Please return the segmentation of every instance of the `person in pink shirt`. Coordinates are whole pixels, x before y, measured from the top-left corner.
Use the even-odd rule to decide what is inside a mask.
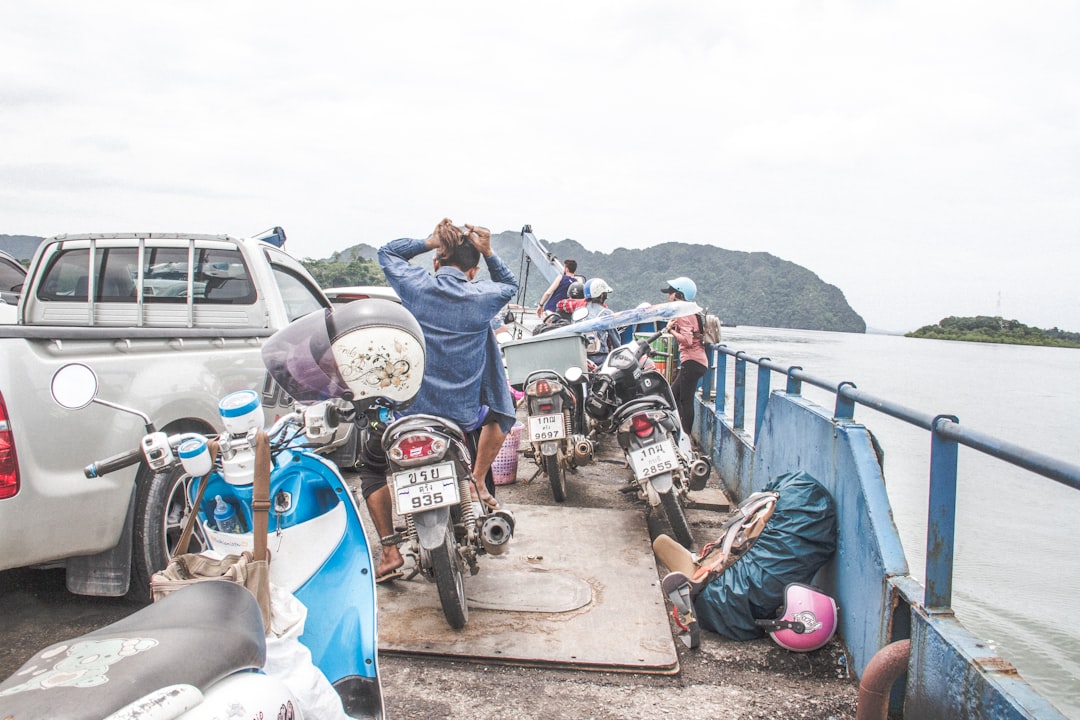
[[[695,419],[694,399],[697,388],[707,369],[707,357],[702,337],[702,332],[697,315],[690,315],[672,319],[665,328],[678,342],[680,365],[672,384],[672,389],[683,430],[690,437]],[[678,277],[670,280],[662,292],[667,294],[669,301],[693,301],[696,296],[696,284],[688,277]]]

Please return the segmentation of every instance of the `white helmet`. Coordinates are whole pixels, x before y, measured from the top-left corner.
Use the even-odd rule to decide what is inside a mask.
[[[325,399],[347,397],[362,404],[381,397],[402,408],[408,405],[418,391],[424,375],[426,351],[423,333],[417,321],[401,304],[387,300],[371,298],[337,306],[333,311],[326,309],[314,312],[294,321],[267,339],[262,350],[263,363],[272,377],[291,397],[300,402],[317,402]]]
[[[601,278],[591,278],[585,284],[585,299],[592,299],[598,298],[602,295],[613,292],[613,289]]]

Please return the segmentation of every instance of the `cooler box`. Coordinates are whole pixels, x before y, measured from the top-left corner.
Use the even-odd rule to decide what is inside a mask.
[[[543,334],[503,344],[502,349],[510,384],[520,389],[530,373],[539,370],[552,370],[562,375],[571,366],[579,367],[584,371],[588,369],[585,339],[579,335],[569,335],[550,337]]]
[[[652,358],[658,372],[662,374],[670,385],[677,365],[677,343],[672,335],[664,333],[650,344],[655,353]],[[635,340],[644,340],[654,333],[639,333],[635,335]]]

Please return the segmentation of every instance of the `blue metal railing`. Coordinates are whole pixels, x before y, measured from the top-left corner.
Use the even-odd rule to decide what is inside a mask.
[[[837,383],[810,375],[798,366],[785,367],[766,357],[755,359],[722,345],[708,345],[709,365],[702,383],[703,400],[711,402],[718,417],[726,414],[728,356],[734,358],[732,425],[736,431],[744,431],[746,400],[746,366],[748,362],[758,366],[753,438],[756,443],[770,393],[772,372],[782,373],[787,377],[786,393],[802,395],[802,384],[806,383],[835,394],[834,421],[853,421],[855,405],[861,405],[931,432],[930,472],[924,606],[928,611],[942,611],[951,609],[957,490],[958,446],[962,445],[1053,480],[1080,491],[1080,466],[1065,462],[960,425],[956,417],[923,413],[861,391],[852,383],[846,381]]]

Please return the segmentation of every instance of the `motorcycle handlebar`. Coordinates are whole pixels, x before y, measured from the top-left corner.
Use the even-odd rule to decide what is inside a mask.
[[[136,448],[93,463],[84,468],[84,475],[89,479],[100,477],[115,471],[138,463],[143,459],[142,448]]]

